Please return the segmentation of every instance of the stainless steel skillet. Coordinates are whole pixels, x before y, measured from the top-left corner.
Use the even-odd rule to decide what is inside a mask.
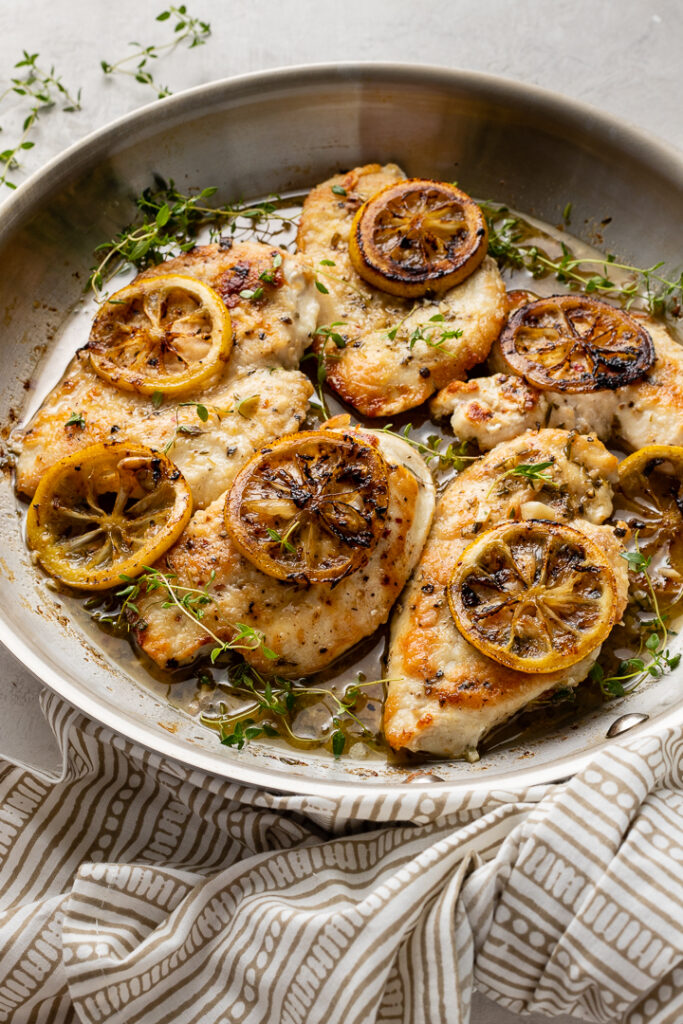
[[[396,160],[411,174],[456,179],[471,193],[496,198],[553,224],[571,200],[573,229],[591,243],[602,231],[605,247],[644,266],[663,258],[676,266],[681,260],[680,229],[683,222],[683,157],[608,117],[540,90],[487,76],[422,67],[368,64],[302,68],[254,74],[191,90],[130,115],[73,147],[25,184],[0,210],[0,312],[2,319],[0,422],[10,425],[30,400],[35,380],[56,379],[63,366],[65,338],[84,338],[88,323],[77,309],[95,245],[114,234],[130,217],[129,196],[142,190],[156,171],[183,187],[219,184],[218,201],[307,187],[334,171],[372,160]],[[75,620],[32,568],[21,535],[21,518],[7,473],[0,483],[0,640],[35,674],[74,705],[142,745],[210,772],[276,790],[314,794],[398,795],[408,772],[375,762],[346,761],[255,746],[240,752],[219,746],[214,736],[146,690],[142,668],[118,661],[104,639]],[[617,715],[634,710],[650,716],[641,731],[683,722],[681,669],[561,734],[549,734],[523,747],[502,749],[475,766],[459,762],[431,765],[432,791],[509,789],[567,777],[603,745],[609,725]]]

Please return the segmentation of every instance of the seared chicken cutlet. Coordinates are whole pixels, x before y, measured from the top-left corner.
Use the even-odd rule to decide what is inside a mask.
[[[370,164],[336,176],[313,189],[304,204],[297,240],[298,250],[308,260],[328,294],[321,294],[319,326],[339,325],[334,329],[347,340],[343,351],[321,336],[316,344],[325,346],[327,358],[327,381],[343,399],[367,416],[387,416],[417,406],[450,381],[462,377],[468,369],[484,360],[503,323],[505,312],[505,290],[495,262],[487,257],[465,280],[444,292],[419,299],[404,299],[369,286],[354,270],[349,253],[349,237],[354,215],[363,202],[390,184],[406,179],[398,166]]]
[[[259,650],[239,649],[247,660],[263,671],[294,677],[316,673],[388,619],[391,608],[418,559],[431,522],[435,499],[432,479],[421,458],[405,442],[385,434],[344,430],[315,433],[330,437],[358,438],[377,447],[387,465],[387,492],[381,509],[380,536],[366,561],[332,582],[310,583],[272,577],[244,556],[226,527],[224,497],[217,500],[209,508],[194,515],[182,538],[167,554],[157,568],[175,574],[174,585],[201,589],[206,586],[211,600],[203,610],[202,622],[192,621],[173,608],[164,608],[164,592],[155,592],[137,602],[144,625],[137,628],[136,637],[143,650],[161,667],[172,667],[188,661],[213,642],[206,629],[223,641],[231,640],[238,622],[263,633],[266,645],[278,654],[277,660],[267,660]],[[302,465],[303,475],[293,489],[295,505],[306,508],[308,470]],[[286,557],[298,537],[290,530],[272,545],[275,555]],[[350,506],[344,505],[340,513],[346,523],[355,516]],[[277,488],[285,478],[280,469],[273,476]],[[341,478],[353,488],[354,471]],[[277,503],[268,498],[268,510]]]
[[[475,378],[465,382],[453,381],[432,399],[430,410],[435,419],[449,419],[454,435],[460,440],[474,440],[483,451],[518,435],[525,430],[549,426],[595,434],[602,440],[618,438],[634,449],[657,443],[683,444],[683,350],[662,325],[648,319],[643,321],[654,345],[655,363],[642,379],[613,390],[603,389],[581,393],[564,393],[536,388],[522,377],[510,374],[497,346],[492,349],[488,364],[496,371],[492,376]]]
[[[530,432],[499,446],[456,478],[439,501],[431,533],[420,561],[402,597],[392,623],[387,675],[391,681],[384,716],[385,735],[392,747],[456,757],[473,748],[497,723],[504,721],[540,695],[558,687],[573,687],[585,679],[599,652],[599,645],[576,663],[560,671],[524,672],[509,668],[482,653],[462,635],[453,618],[446,594],[455,568],[464,551],[479,534],[507,521],[549,520],[566,524],[598,545],[611,566],[616,588],[615,621],[619,620],[627,603],[627,563],[619,556],[623,546],[611,527],[599,525],[612,513],[611,484],[616,478],[617,461],[595,437],[575,435],[557,429]],[[513,474],[514,468],[536,464],[545,464],[535,476]]]
[[[230,310],[234,335],[232,350],[218,378],[177,396],[165,395],[160,405],[148,395],[121,389],[100,376],[92,369],[88,349],[79,350],[59,384],[50,393],[26,430],[19,434],[20,453],[17,462],[17,490],[31,497],[44,471],[61,458],[88,445],[109,440],[127,440],[168,452],[191,486],[195,507],[205,507],[227,488],[245,458],[271,438],[295,431],[304,419],[313,387],[297,367],[319,313],[312,274],[298,258],[257,242],[223,248],[218,245],[202,246],[144,272],[142,279],[178,273],[210,285]],[[263,295],[245,299],[240,293],[255,291],[260,285]],[[209,417],[202,421],[197,414],[198,402],[206,408]],[[259,279],[264,272],[273,278],[269,283]]]

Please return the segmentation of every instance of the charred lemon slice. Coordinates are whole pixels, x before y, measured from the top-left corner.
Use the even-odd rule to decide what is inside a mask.
[[[486,221],[479,207],[470,197],[453,185],[432,180],[409,179],[388,186],[365,203],[357,212],[351,228],[349,251],[354,270],[367,282],[380,290],[403,297],[419,297],[432,290],[445,290],[457,284],[474,272],[486,255],[488,240]]]
[[[165,457],[141,445],[121,444],[96,444],[69,455],[52,466],[41,480],[28,511],[27,540],[46,572],[70,586],[91,590],[106,589],[119,583],[121,575],[135,576],[161,556],[177,539],[190,518],[192,507],[191,492],[179,470]]]
[[[456,565],[447,590],[453,618],[462,635],[485,655],[509,668],[528,673],[553,672],[569,667],[582,659],[602,643],[614,623],[616,586],[613,572],[606,558],[597,545],[580,532],[562,524],[537,520],[520,523],[505,523],[481,535],[466,548]]]
[[[540,389],[574,393],[619,388],[643,376],[654,365],[655,355],[653,343],[647,331],[628,314],[604,302],[581,295],[561,295],[536,300],[520,307],[511,314],[499,340],[502,356],[512,371]]]
[[[94,322],[87,347],[91,364],[98,375],[120,389],[148,394],[159,392],[169,395],[182,394],[218,375],[229,358],[232,345],[231,321],[226,306],[214,290],[195,279],[180,275],[170,275],[165,277],[142,278],[119,291],[104,303]]]
[[[637,451],[622,461],[618,467],[621,498],[615,498],[617,505],[616,513],[638,536],[638,547],[643,555],[652,558],[650,574],[658,589],[679,590],[683,584],[683,446],[651,445]]]
[[[375,446],[353,431],[337,432],[318,430],[288,436],[261,450],[245,465],[236,478],[227,497],[225,513],[227,530],[240,552],[259,569],[269,576],[298,582],[321,583],[337,581],[366,564],[384,528],[388,496],[387,466]]]

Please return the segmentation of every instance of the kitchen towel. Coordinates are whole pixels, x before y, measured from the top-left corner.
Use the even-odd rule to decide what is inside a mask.
[[[61,777],[50,780],[8,763],[0,763],[0,1021],[28,1024],[318,1024],[466,1024],[474,983],[497,1002],[519,1013],[572,1014],[585,1021],[627,1024],[680,1024],[683,1019],[683,736],[672,731],[613,744],[570,781],[519,792],[494,791],[483,801],[403,788],[392,798],[313,798],[264,792],[202,774],[143,750],[79,713],[50,693],[42,704],[64,754]]]

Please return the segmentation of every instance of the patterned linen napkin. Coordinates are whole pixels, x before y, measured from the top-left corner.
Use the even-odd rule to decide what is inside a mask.
[[[0,1022],[105,1024],[372,1024],[463,1024],[468,1021],[473,983],[508,1009],[623,1024],[680,1024],[683,1019],[683,738],[670,732],[613,746],[569,782],[518,793],[494,792],[484,802],[406,790],[385,801],[294,797],[251,789],[202,774],[144,751],[46,694],[43,707],[64,753],[63,773],[58,780],[47,780],[9,764],[0,765]]]

